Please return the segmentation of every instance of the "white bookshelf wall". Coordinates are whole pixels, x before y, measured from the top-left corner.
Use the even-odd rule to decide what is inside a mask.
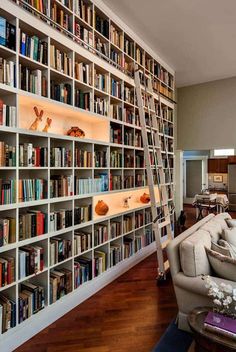
[[[16,147],[16,166],[4,166],[0,168],[1,179],[5,180],[12,179],[16,180],[15,203],[0,205],[0,218],[11,217],[16,218],[16,242],[0,246],[0,256],[8,255],[15,258],[15,278],[13,283],[0,288],[1,294],[16,302],[16,326],[0,336],[0,343],[9,351],[69,310],[121,274],[154,250],[153,238],[145,242],[145,234],[152,233],[150,215],[150,204],[141,204],[140,197],[144,192],[148,193],[143,150],[141,142],[141,129],[138,118],[138,109],[135,98],[132,72],[135,62],[157,81],[157,89],[154,95],[157,105],[160,98],[164,113],[165,133],[168,139],[169,149],[167,154],[163,150],[163,158],[169,157],[173,174],[174,172],[173,154],[174,104],[174,72],[144,47],[141,41],[134,40],[131,31],[126,31],[121,23],[93,2],[85,1],[91,9],[92,18],[87,22],[76,13],[78,0],[71,0],[71,8],[66,8],[66,2],[55,0],[45,1],[46,9],[44,20],[38,15],[26,10],[26,4],[32,1],[20,1],[0,0],[0,16],[16,26],[16,51],[0,45],[0,58],[12,61],[15,65],[16,82],[12,86],[0,82],[0,98],[5,104],[16,107],[16,123],[14,127],[0,126],[0,140]],[[66,228],[51,232],[49,226],[47,232],[39,236],[21,240],[19,232],[19,216],[29,210],[39,210],[44,212],[49,225],[50,213],[61,209],[72,210],[72,223]],[[71,175],[74,184],[74,178],[90,178],[93,182],[102,173],[106,173],[108,181],[108,189],[103,192],[76,193],[63,197],[50,197],[50,180],[53,175]],[[19,316],[18,301],[21,283],[26,281],[43,286],[45,293],[45,308],[19,325]],[[81,255],[93,260],[98,250],[106,253],[106,270],[97,277],[93,266],[91,280],[77,287],[74,281],[74,263]],[[44,269],[28,277],[20,278],[19,259],[19,251],[22,246],[32,244],[44,247]],[[61,304],[50,302],[50,270],[68,268],[72,273],[72,292],[60,299]],[[20,32],[36,36],[47,43],[47,65],[20,54]],[[47,185],[47,195],[43,200],[19,201],[19,185],[18,180],[23,179],[43,178]],[[19,146],[24,143],[33,143],[34,146],[47,148],[47,165],[41,167],[21,166],[19,160]],[[42,73],[37,77],[45,77],[47,93],[42,96],[42,87],[35,93],[20,88],[20,70],[23,66],[33,71],[38,70]],[[50,259],[50,241],[56,236],[72,241],[71,255],[62,262],[51,264]],[[55,147],[65,147],[71,151],[72,165],[67,167],[51,166],[51,149]],[[71,99],[69,104],[52,99],[51,81],[61,84],[68,84],[71,88]],[[71,66],[71,72],[65,73],[55,67],[50,50],[51,45],[66,54]],[[55,5],[68,16],[68,30],[53,26],[49,19],[52,13],[50,9]],[[79,231],[91,234],[91,247],[82,253],[76,253],[74,246],[75,234]],[[91,165],[78,167],[75,162],[75,149],[87,150],[92,154]],[[88,221],[75,224],[75,208],[91,204],[91,217]],[[76,40],[75,23],[90,31],[90,47],[85,41]],[[86,82],[77,78],[76,71],[76,63],[84,63],[89,65],[89,78]],[[44,110],[43,120],[39,126],[39,131],[28,130],[35,117],[33,107]],[[75,94],[78,89],[82,92],[89,94],[89,108],[85,109],[77,106]],[[96,28],[96,14],[108,21],[108,38],[100,33]],[[107,236],[104,242],[95,245],[95,231],[101,225],[107,228]],[[95,208],[98,200],[103,200],[109,205],[109,212],[104,216],[96,215]],[[65,134],[73,126],[79,126],[85,133],[85,138],[70,137]],[[110,254],[114,247],[121,247],[120,262],[113,266]],[[102,166],[95,165],[95,156],[97,152],[106,152],[106,160]],[[104,113],[96,113],[96,99],[104,100],[106,108]],[[106,46],[106,56],[93,49],[98,41]],[[120,223],[120,234],[113,238],[112,231],[114,221]],[[42,132],[47,116],[53,120],[48,133]],[[133,250],[128,253],[124,245],[127,238],[133,240]],[[122,207],[124,198],[130,195],[129,208]],[[119,130],[119,140],[114,142],[112,129]],[[111,85],[114,81],[119,82],[119,92],[114,92]],[[115,28],[119,33],[119,39],[114,40],[112,32]],[[105,87],[100,86],[97,77],[104,77]],[[140,213],[144,220],[137,226],[137,220]],[[31,328],[22,336],[22,332],[29,323]],[[115,186],[112,177],[121,180]],[[129,49],[126,38],[132,43]],[[12,336],[16,336],[19,340],[13,341]],[[49,313],[51,319],[44,319]],[[129,218],[131,225],[126,228]],[[117,108],[118,114],[112,114]],[[119,154],[119,163],[115,160]],[[110,59],[116,57],[117,62]],[[169,201],[174,197],[170,194]],[[165,181],[170,185],[170,180]]]

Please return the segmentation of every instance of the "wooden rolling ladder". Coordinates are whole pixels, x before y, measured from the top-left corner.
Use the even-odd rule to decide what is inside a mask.
[[[160,92],[158,98],[159,109],[157,115],[153,93],[152,77],[144,72],[141,71],[138,65],[135,66],[135,84],[137,101],[139,109],[142,137],[144,151],[145,165],[150,195],[152,217],[153,229],[156,244],[158,265],[157,272],[157,282],[162,281],[166,279],[166,274],[169,269],[169,265],[168,260],[164,260],[163,250],[169,241],[173,238],[173,234],[171,224],[171,216],[174,212],[174,206],[168,202],[168,187],[170,187],[170,192],[173,198],[173,189],[172,176],[170,168],[168,149],[168,145],[163,117]],[[162,233],[167,236],[167,240],[162,243]],[[163,157],[165,155],[167,167],[163,166]],[[164,170],[167,170],[166,174]],[[157,190],[159,188],[159,194]]]

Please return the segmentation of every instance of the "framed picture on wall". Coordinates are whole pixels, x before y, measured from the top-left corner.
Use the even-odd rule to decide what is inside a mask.
[[[222,183],[223,181],[223,176],[221,175],[214,175],[213,178],[213,182],[218,183]]]

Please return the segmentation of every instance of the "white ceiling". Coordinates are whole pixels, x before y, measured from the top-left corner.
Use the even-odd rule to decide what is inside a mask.
[[[236,76],[236,0],[104,0],[104,2],[162,58],[171,66],[176,70],[178,87],[190,85],[230,77]]]

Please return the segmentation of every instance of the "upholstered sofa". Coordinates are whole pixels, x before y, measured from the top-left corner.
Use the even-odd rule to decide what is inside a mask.
[[[167,253],[170,264],[170,268],[175,292],[179,311],[178,314],[178,324],[179,328],[184,330],[189,331],[189,326],[187,320],[188,313],[193,309],[200,306],[212,306],[212,300],[208,297],[204,282],[202,278],[201,274],[213,276],[215,281],[219,283],[224,282],[231,285],[236,288],[236,282],[229,280],[222,279],[221,277],[215,275],[210,265],[206,251],[206,247],[210,249],[212,240],[217,243],[222,233],[227,226],[225,219],[231,218],[228,212],[216,215],[210,214],[185,231],[169,243],[167,247]]]

